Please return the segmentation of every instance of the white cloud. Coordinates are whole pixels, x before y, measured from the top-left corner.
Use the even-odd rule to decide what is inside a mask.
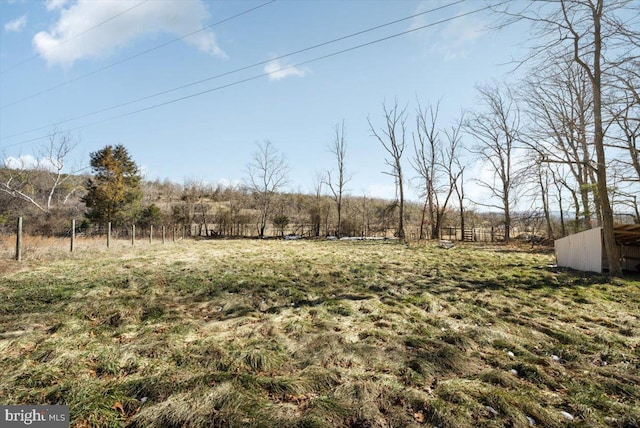
[[[442,29],[439,34],[442,43],[437,48],[439,52],[443,54],[446,60],[451,60],[461,58],[465,58],[468,54],[468,49],[486,32],[485,28],[486,24],[482,21],[476,18],[466,16],[457,19],[451,22]]]
[[[31,170],[35,169],[50,170],[55,170],[54,166],[50,160],[42,158],[38,159],[31,155],[22,155],[18,157],[7,156],[4,161],[4,167],[7,168],[17,170]]]
[[[142,3],[138,0],[105,1],[79,0],[71,2],[64,0],[49,0],[46,5],[49,10],[59,10],[60,17],[49,30],[37,33],[32,40],[34,48],[47,62],[49,66],[58,65],[69,66],[79,59],[104,57],[118,49],[130,44],[143,35],[165,32],[177,36],[187,34],[204,26],[210,15],[203,0],[191,1],[170,0],[158,1],[153,0]],[[205,30],[185,39],[186,42],[209,54],[223,58],[227,57],[216,41],[215,34],[210,30]],[[119,14],[115,19],[108,20]]]
[[[46,0],[45,5],[46,9],[50,11],[62,8],[69,0]]]
[[[443,57],[446,61],[465,58],[469,55],[469,50],[477,40],[487,32],[487,24],[480,15],[474,14],[460,17],[425,30],[427,35],[426,39],[430,52],[435,53]],[[453,17],[469,11],[467,10],[456,10],[452,9],[446,9],[446,15],[421,15],[413,19],[409,29],[414,29],[443,19],[446,17]],[[420,13],[434,8],[437,3],[430,1],[422,1],[415,12]]]
[[[266,64],[264,68],[264,72],[269,74],[269,80],[279,80],[291,76],[295,76],[300,77],[304,76],[307,72],[307,70],[293,66],[289,66],[283,63],[280,59],[275,59]]]
[[[4,30],[7,32],[19,32],[25,27],[27,20],[26,14],[22,16],[12,21],[10,21],[4,24]]]

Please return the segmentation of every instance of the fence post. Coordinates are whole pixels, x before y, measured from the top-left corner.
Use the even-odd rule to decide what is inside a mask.
[[[182,239],[184,242],[185,236],[185,226],[183,223],[182,228]]]
[[[175,240],[176,228],[175,223],[172,228],[172,240],[175,244]]]
[[[135,224],[132,224],[132,246],[136,245],[135,244],[135,237],[136,229]]]
[[[107,248],[110,248],[111,240],[111,222],[108,222],[107,229]]]
[[[149,243],[152,243],[153,237],[153,225],[150,225],[150,232],[149,239]]]
[[[71,233],[70,252],[74,252],[75,234],[75,219],[72,219]]]
[[[16,251],[15,258],[18,262],[22,260],[22,217],[19,217],[17,221],[17,228],[16,247]]]
[[[165,244],[165,242],[166,228],[163,224],[162,229],[162,244]]]

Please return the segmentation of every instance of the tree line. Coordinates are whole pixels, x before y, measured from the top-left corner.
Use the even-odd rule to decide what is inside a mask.
[[[0,169],[2,175],[22,178],[25,184],[14,195],[0,194],[3,210],[0,220],[0,229],[12,234],[16,216],[23,216],[26,233],[48,235],[65,235],[70,233],[70,219],[77,219],[77,232],[102,234],[110,222],[114,234],[128,235],[135,224],[139,233],[148,233],[150,226],[184,229],[187,236],[198,237],[283,237],[288,234],[303,237],[397,237],[398,201],[354,195],[346,190],[350,175],[343,161],[342,185],[338,174],[328,170],[315,176],[314,191],[306,194],[287,192],[283,187],[287,181],[288,170],[284,157],[270,141],[257,144],[247,168],[245,184],[225,186],[191,178],[182,183],[144,180],[137,165],[123,145],[108,146],[90,155],[90,168],[85,174],[63,175],[65,185],[56,187],[50,207],[43,211],[38,208],[51,191],[50,171],[45,169]],[[432,231],[424,217],[423,204],[415,202],[407,202],[403,216],[408,231],[406,236],[411,239],[464,238],[457,220],[458,214],[450,210],[442,213],[446,230]],[[503,239],[502,221],[499,215],[469,210],[465,212],[465,220],[476,229],[487,229],[482,240]],[[539,231],[542,223],[536,213],[528,212],[520,216],[517,228],[524,233]],[[339,144],[342,148],[342,161],[346,160],[346,142],[341,125],[336,126]],[[23,192],[28,199],[19,196]]]
[[[477,106],[462,111],[454,123],[440,123],[440,101],[417,102],[414,108],[403,102],[382,103],[381,114],[367,117],[372,142],[385,150],[386,173],[396,186],[396,198],[388,202],[351,194],[348,186],[352,176],[346,124],[340,121],[333,128],[333,139],[326,144],[335,164],[315,176],[313,192],[303,195],[286,193],[289,169],[284,156],[270,140],[259,143],[250,157],[243,186],[223,188],[192,179],[182,185],[143,181],[138,168],[123,146],[108,146],[90,156],[90,171],[68,168],[66,160],[77,143],[70,135],[54,132],[38,153],[39,165],[29,167],[6,163],[0,171],[0,220],[23,210],[31,210],[45,226],[63,214],[85,216],[84,226],[137,222],[143,225],[158,222],[195,226],[194,235],[265,235],[297,231],[312,236],[351,236],[392,231],[397,238],[404,239],[407,231],[419,239],[440,237],[443,227],[455,226],[463,231],[479,223],[501,229],[504,241],[523,231],[542,230],[549,240],[602,224],[611,273],[621,272],[613,230],[614,221],[640,222],[640,156],[636,138],[640,132],[640,35],[632,23],[637,22],[638,10],[636,3],[622,0],[559,0],[524,4],[505,3],[494,7],[500,28],[522,21],[531,22],[537,43],[517,66],[528,69],[523,80],[510,84],[494,81],[477,86]],[[404,201],[408,185],[418,189],[421,200],[417,203]],[[467,191],[472,184],[489,195],[481,199]],[[483,174],[472,176],[475,162],[481,163]]]

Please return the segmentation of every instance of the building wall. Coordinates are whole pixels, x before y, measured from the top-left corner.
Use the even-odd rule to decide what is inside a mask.
[[[640,246],[624,246],[622,251],[623,261],[623,268],[630,271],[640,271]]]
[[[603,254],[602,235],[601,228],[596,228],[565,237],[555,241],[555,251],[558,266],[570,268],[583,271],[602,272],[602,262]]]

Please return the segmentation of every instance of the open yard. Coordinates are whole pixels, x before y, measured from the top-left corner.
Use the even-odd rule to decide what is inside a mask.
[[[501,247],[458,246],[448,250],[432,245],[404,245],[386,242],[257,241],[240,240],[185,242],[105,249],[93,248],[48,259],[29,257],[20,264],[7,259],[0,262],[0,402],[4,404],[69,404],[73,426],[192,427],[208,426],[321,427],[386,427],[429,426],[452,427],[596,426],[637,427],[640,422],[640,277],[609,281],[605,277],[557,270],[552,254]]]

